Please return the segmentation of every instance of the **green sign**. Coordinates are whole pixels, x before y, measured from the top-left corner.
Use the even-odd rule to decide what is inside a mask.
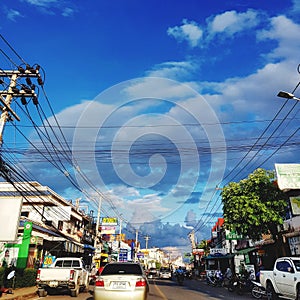
[[[243,239],[243,236],[238,234],[237,233],[232,231],[233,232],[228,233],[226,236],[226,240],[238,240]]]

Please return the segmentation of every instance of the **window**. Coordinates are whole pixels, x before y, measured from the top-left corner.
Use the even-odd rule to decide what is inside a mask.
[[[122,274],[141,275],[143,274],[143,272],[139,264],[129,264],[123,263],[117,264],[119,263],[114,263],[112,264],[107,264],[101,273],[101,275],[105,275]]]
[[[276,269],[283,272],[290,272],[290,271],[292,268],[291,264],[289,263],[291,262],[285,261],[280,261],[276,263]]]

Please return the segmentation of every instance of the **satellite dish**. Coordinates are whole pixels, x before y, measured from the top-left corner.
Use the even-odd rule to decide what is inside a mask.
[[[8,274],[7,279],[10,279],[14,277],[15,275],[15,270],[12,271]]]

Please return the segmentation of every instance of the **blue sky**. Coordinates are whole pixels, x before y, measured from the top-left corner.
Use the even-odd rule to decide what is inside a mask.
[[[5,40],[1,39],[1,69],[11,69],[25,61],[32,65],[38,63],[44,71],[44,90],[39,89],[39,100],[51,126],[59,124],[73,155],[73,163],[63,157],[57,161],[43,148],[62,147],[54,138],[60,134],[57,125],[51,135],[51,145],[41,143],[28,117],[18,106],[17,100],[11,105],[20,115],[22,121],[6,126],[4,137],[4,149],[16,156],[9,159],[17,165],[26,168],[28,177],[50,187],[68,199],[81,198],[81,203],[96,211],[99,197],[103,197],[102,216],[121,216],[127,226],[140,229],[144,235],[151,234],[153,243],[160,244],[161,231],[174,233],[172,245],[183,246],[187,244],[186,235],[193,226],[197,232],[198,239],[209,238],[209,230],[222,213],[218,187],[241,180],[258,167],[274,170],[274,163],[294,163],[300,161],[297,146],[299,142],[299,106],[292,100],[286,101],[275,96],[279,90],[294,91],[300,78],[298,72],[300,40],[300,6],[298,1],[192,1],[116,1],[2,0],[0,31]],[[37,124],[42,125],[34,106],[28,103],[28,111]],[[64,166],[58,171],[37,150]],[[163,229],[158,232],[142,223],[152,223]],[[19,131],[23,133],[34,145],[29,144]],[[76,180],[76,184],[70,183],[70,176]],[[52,112],[47,103],[47,98],[51,104]]]

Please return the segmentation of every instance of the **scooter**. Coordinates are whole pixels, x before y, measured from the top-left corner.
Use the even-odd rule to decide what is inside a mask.
[[[206,280],[207,284],[212,286],[216,286],[217,282],[217,279],[214,272],[212,271],[208,271],[206,275]]]
[[[267,296],[267,294],[266,289],[261,285],[262,284],[256,281],[252,281],[253,286],[251,292],[252,296],[257,299],[259,299],[263,297],[263,296]]]
[[[183,285],[184,279],[184,274],[182,273],[178,273],[180,274],[176,274],[178,284],[181,285]]]

